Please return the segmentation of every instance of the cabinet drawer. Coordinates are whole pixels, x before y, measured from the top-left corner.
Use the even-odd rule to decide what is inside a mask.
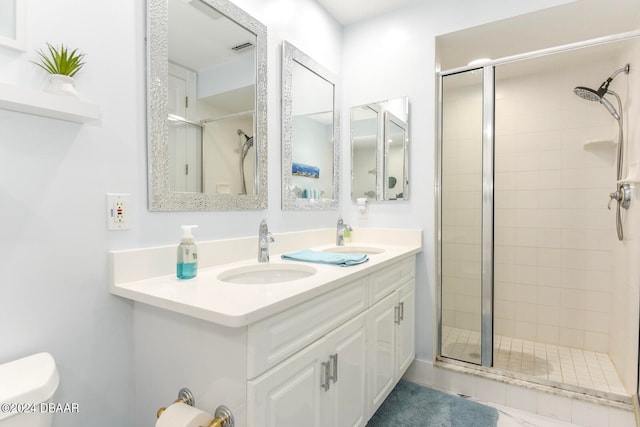
[[[369,304],[372,305],[383,298],[390,293],[397,289],[409,279],[415,276],[415,257],[411,256],[380,271],[372,273],[370,280],[370,299]]]
[[[337,327],[367,308],[367,286],[368,278],[362,278],[352,283],[301,304],[249,326],[248,333],[247,375],[249,379],[254,378]]]

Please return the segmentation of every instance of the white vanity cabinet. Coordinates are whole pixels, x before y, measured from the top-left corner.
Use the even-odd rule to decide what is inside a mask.
[[[415,260],[411,257],[390,266],[295,308],[292,312],[284,312],[249,327],[249,346],[254,347],[252,340],[264,342],[260,349],[270,348],[266,344],[271,343],[273,357],[269,357],[266,353],[249,351],[249,375],[260,374],[247,382],[248,427],[288,427],[329,425],[337,427],[363,426],[393,388],[414,358],[414,281]],[[264,372],[264,368],[269,366],[268,359],[278,360],[284,355],[276,350],[290,347],[292,342],[298,342],[301,349]],[[320,325],[335,324],[337,318],[340,323],[321,337],[317,334]],[[302,339],[316,336],[316,340],[302,348]],[[277,336],[291,338],[287,342]]]
[[[365,359],[366,355],[365,322],[364,313],[356,317],[297,353],[256,379],[248,381],[247,390],[248,425],[269,427],[304,426],[362,426],[368,420],[365,403]]]
[[[392,290],[392,292],[378,301],[371,301],[375,304],[367,311],[368,352],[367,357],[368,404],[371,415],[377,410],[409,366],[415,357],[414,313],[415,309],[415,281],[412,272],[415,267],[412,258],[392,267],[382,274],[372,279],[371,288]],[[389,276],[390,272],[395,270],[396,274]],[[389,282],[388,277],[393,277],[393,281]],[[383,293],[378,293],[379,299]]]
[[[364,426],[401,377],[414,358],[414,297],[416,256],[421,250],[421,230],[377,229],[358,229],[359,245],[380,247],[383,251],[371,256],[369,262],[348,268],[314,264],[315,274],[305,279],[279,283],[249,284],[229,283],[219,279],[221,274],[236,268],[254,267],[256,263],[243,255],[253,251],[257,242],[251,238],[199,242],[201,268],[197,277],[188,281],[177,280],[173,269],[166,269],[175,259],[175,246],[110,252],[111,292],[134,302],[132,321],[135,345],[133,374],[135,381],[135,425],[154,425],[158,408],[174,400],[179,389],[187,387],[193,392],[197,408],[213,413],[218,405],[225,405],[233,412],[237,427]],[[320,249],[335,237],[335,228],[275,235],[282,253],[314,246]],[[274,258],[270,264],[288,264],[292,262]]]
[[[404,374],[415,358],[415,279],[412,279],[398,290],[398,299],[400,307],[399,320],[397,331],[397,337],[398,341],[397,352],[398,357],[397,362],[397,375],[398,379]]]

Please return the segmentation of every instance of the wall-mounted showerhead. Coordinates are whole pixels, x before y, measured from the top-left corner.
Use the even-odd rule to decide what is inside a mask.
[[[611,94],[617,97],[617,94],[609,89],[609,85],[618,74],[622,72],[629,73],[630,65],[626,64],[625,66],[617,70],[605,81],[601,85],[597,90],[582,86],[575,87],[573,91],[579,97],[588,101],[596,102],[600,102],[616,120],[620,121],[620,117],[614,106],[603,96],[607,94]]]
[[[598,92],[590,88],[586,87],[579,86],[574,88],[574,93],[581,98],[586,100],[589,101],[593,101],[598,102],[602,99],[601,95],[598,94]]]
[[[574,93],[584,99],[591,101],[597,101],[599,102],[608,91],[608,87],[613,80],[619,73],[624,72],[628,74],[630,69],[630,65],[626,64],[625,66],[617,70],[608,77],[608,79],[603,82],[597,91],[586,87],[577,87],[574,89]]]

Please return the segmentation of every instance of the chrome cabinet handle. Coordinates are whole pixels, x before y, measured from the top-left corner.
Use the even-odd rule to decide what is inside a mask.
[[[338,354],[336,353],[330,356],[330,362],[333,368],[333,372],[331,376],[330,377],[333,381],[335,384],[338,380]]]
[[[321,387],[325,390],[323,391],[328,391],[330,388],[330,365],[331,365],[330,361],[328,362],[322,362],[322,371],[324,372],[321,372],[323,383],[322,382]]]
[[[400,306],[399,304],[394,307],[394,311],[395,323],[399,325],[401,321],[400,316]]]
[[[400,321],[403,321],[404,319],[404,302],[401,302],[399,303],[400,307]]]

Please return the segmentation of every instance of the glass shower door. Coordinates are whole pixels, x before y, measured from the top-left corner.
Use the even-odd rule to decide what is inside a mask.
[[[440,185],[440,275],[441,279],[440,356],[472,363],[486,365],[491,363],[491,328],[483,330],[483,323],[491,318],[491,301],[483,301],[484,290],[483,283],[486,279],[486,262],[491,263],[491,256],[487,258],[483,235],[492,233],[492,198],[490,190],[488,201],[486,183],[483,174],[489,158],[489,178],[492,178],[491,167],[492,151],[487,152],[485,125],[492,115],[487,116],[484,103],[486,98],[483,81],[487,72],[492,73],[492,69],[479,69],[443,76],[441,86]],[[483,340],[487,348],[483,354]],[[491,280],[485,285],[491,287]]]

